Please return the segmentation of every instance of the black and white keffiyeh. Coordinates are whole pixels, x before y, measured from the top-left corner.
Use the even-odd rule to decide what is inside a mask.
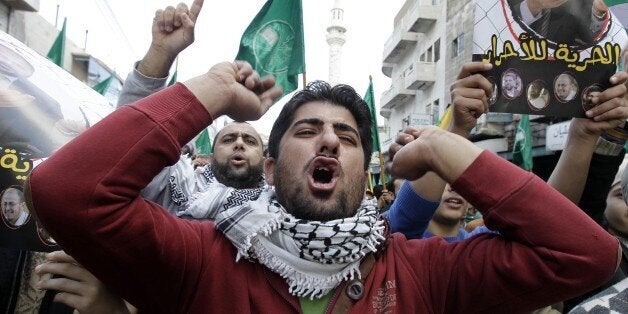
[[[214,189],[196,197],[185,213],[194,217],[213,216],[207,212],[215,212],[215,222],[218,229],[231,241],[238,251],[237,261],[242,257],[253,261],[257,261],[283,277],[290,287],[290,293],[296,296],[313,298],[324,296],[345,280],[361,276],[359,269],[360,262],[368,253],[375,252],[384,238],[384,222],[379,219],[375,207],[366,202],[362,203],[356,214],[352,217],[324,222],[298,219],[290,214],[276,201],[274,188],[269,187],[247,190],[234,190],[223,185],[218,192]],[[234,205],[225,208],[226,203]]]
[[[238,251],[237,261],[243,257],[249,260],[259,262],[283,277],[289,285],[291,294],[300,297],[322,297],[336,287],[344,280],[360,277],[359,265],[362,258],[371,252],[375,252],[384,239],[384,221],[378,219],[377,209],[369,202],[364,200],[354,216],[326,222],[300,220],[289,214],[276,200],[274,188],[269,186],[251,189],[234,189],[217,182],[210,168],[196,173],[184,167],[173,167],[161,175],[163,184],[155,184],[154,194],[170,191],[164,199],[164,206],[177,215],[201,219],[215,220],[217,228],[231,241]]]

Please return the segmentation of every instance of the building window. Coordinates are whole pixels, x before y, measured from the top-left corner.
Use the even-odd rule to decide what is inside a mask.
[[[428,62],[432,62],[433,58],[433,47],[429,47],[427,51],[427,60]]]
[[[436,99],[434,102],[432,109],[432,123],[436,123],[438,121],[439,117],[439,99]]]
[[[434,62],[438,62],[440,58],[440,39],[437,39],[434,44]]]
[[[453,57],[455,57],[461,54],[464,50],[464,32],[454,39],[452,44],[453,52],[452,50]]]
[[[420,60],[422,62],[426,61],[425,60],[425,53],[421,54],[419,61]]]

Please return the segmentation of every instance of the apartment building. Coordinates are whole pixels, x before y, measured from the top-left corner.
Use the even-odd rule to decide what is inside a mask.
[[[40,5],[40,0],[0,0],[0,30],[16,38],[43,56],[47,54],[59,32],[57,28],[37,13]],[[66,39],[64,62],[64,69],[81,81],[89,85],[93,86],[106,79],[115,72],[102,61],[86,52],[84,48],[78,45],[68,38]],[[111,103],[116,104],[122,85],[122,80],[118,75],[112,83],[105,96]],[[63,23],[61,17],[59,23]]]
[[[408,125],[429,125],[437,123],[451,101],[450,86],[456,79],[462,65],[472,59],[475,0],[407,0],[400,9],[394,20],[394,29],[384,46],[382,65],[382,72],[391,79],[391,86],[382,94],[380,102],[380,113],[385,119],[385,127],[380,136],[382,143],[382,149],[386,151],[395,138],[396,134]],[[515,126],[518,115],[499,113],[489,113],[481,117],[470,139],[480,146],[496,152],[506,158],[510,159]],[[545,147],[547,124],[562,121],[540,116],[531,116],[535,162],[538,158],[539,164],[551,164],[556,161],[558,155],[555,150],[550,150]],[[547,162],[542,158],[550,158]]]

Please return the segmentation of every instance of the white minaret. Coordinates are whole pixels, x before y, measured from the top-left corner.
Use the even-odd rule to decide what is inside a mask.
[[[332,86],[338,84],[341,80],[341,67],[342,47],[345,42],[345,35],[346,29],[343,24],[343,14],[344,12],[341,5],[342,4],[341,0],[334,0],[334,6],[331,11],[332,15],[330,26],[327,29],[327,34],[326,39],[329,46],[329,82]]]

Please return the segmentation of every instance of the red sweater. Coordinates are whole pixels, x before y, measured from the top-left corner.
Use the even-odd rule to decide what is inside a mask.
[[[173,217],[157,205],[139,197],[139,191],[164,167],[178,161],[180,148],[211,122],[211,118],[195,97],[181,83],[116,111],[67,145],[33,171],[29,180],[32,204],[40,220],[62,247],[114,291],[148,313],[287,313],[300,311],[298,299],[288,294],[286,282],[257,263],[246,261],[235,262],[236,251],[228,240],[216,230],[212,222],[192,222]],[[483,152],[452,186],[455,190],[482,211],[487,225],[502,235],[480,235],[463,242],[449,244],[437,238],[425,240],[408,240],[397,234],[389,237],[386,251],[376,261],[365,283],[365,296],[350,308],[353,313],[384,312],[420,313],[522,312],[578,295],[608,280],[617,266],[618,243],[569,201],[532,174],[523,171],[491,153]]]

